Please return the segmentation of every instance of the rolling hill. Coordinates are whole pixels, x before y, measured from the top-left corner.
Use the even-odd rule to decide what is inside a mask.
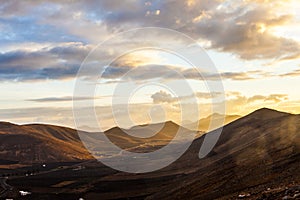
[[[18,125],[5,122],[0,122],[0,159],[26,164],[41,162],[63,162],[85,160],[92,158],[89,153],[82,144],[79,138],[76,130],[64,127],[49,125],[34,124],[28,125]]]
[[[3,161],[2,164],[13,163],[25,164],[47,162],[62,162],[77,161],[93,159],[93,158],[83,145],[76,130],[69,128],[43,124],[18,125],[5,122],[0,122],[0,161]],[[116,145],[120,147],[131,151],[142,152],[153,151],[169,143],[173,138],[179,129],[181,129],[185,132],[189,132],[189,130],[182,128],[175,123],[168,121],[169,122],[155,124],[136,126],[129,129],[123,129],[115,127],[105,131],[105,135]],[[91,148],[96,151],[98,150],[92,148],[100,145],[106,145],[98,134],[97,133],[81,132]],[[151,135],[147,138],[138,138],[144,135],[144,137]],[[105,152],[100,152],[101,154],[105,154]]]

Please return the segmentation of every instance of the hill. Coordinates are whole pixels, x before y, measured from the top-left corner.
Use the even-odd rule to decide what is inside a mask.
[[[105,131],[105,135],[116,145],[122,148],[122,149],[126,149],[135,152],[148,152],[153,151],[167,144],[172,141],[178,131],[180,131],[184,134],[191,133],[191,131],[182,127],[172,121],[168,121],[164,123],[150,124],[146,124],[138,126],[135,126],[129,129],[122,129],[118,127],[113,128]]]
[[[300,162],[300,116],[264,108],[253,112],[230,123],[223,127],[223,131],[215,147],[205,158],[199,159],[198,155],[202,142],[207,135],[214,134],[214,131],[195,139],[189,149],[173,164],[158,171],[144,174],[129,174],[112,170],[98,162],[86,163],[81,163],[80,167],[51,171],[31,177],[17,177],[7,182],[17,188],[33,192],[32,199],[38,199],[42,198],[55,199],[149,199],[236,199],[240,198],[251,199],[274,199],[293,198],[299,194],[300,176],[299,166]],[[164,134],[168,134],[168,130],[176,130],[179,126],[171,122],[163,125],[159,137],[168,140]],[[124,144],[128,138],[124,139],[120,129],[115,128],[105,133],[119,140]],[[161,123],[151,126],[132,127],[133,143],[137,144],[134,133],[139,134],[141,130],[161,127]],[[53,137],[68,140],[71,136],[63,137],[56,133],[52,133]]]
[[[147,199],[179,199],[187,196],[191,199],[234,199],[238,197],[238,194],[252,194],[253,199],[260,197],[266,188],[276,188],[285,187],[291,184],[300,184],[300,171],[298,170],[300,162],[300,116],[276,111],[270,109],[264,108],[256,111],[229,124],[224,127],[222,134],[217,144],[213,150],[206,158],[199,160],[197,157],[204,136],[196,140],[188,151],[169,169],[181,167],[183,171],[191,172],[187,177],[177,179],[171,186],[169,185],[162,189],[166,192],[153,195]],[[207,134],[214,134],[212,132]]]
[[[76,130],[64,127],[49,125],[34,124],[28,125],[18,125],[5,122],[0,122],[0,160],[6,160],[19,163],[26,164],[42,162],[63,162],[85,160],[92,158],[89,153],[84,147],[79,138]]]
[[[88,160],[93,158],[82,143],[76,130],[69,128],[44,124],[38,124],[20,125],[4,122],[0,122],[0,161],[4,161],[0,164],[14,163],[25,164],[47,162],[64,162]],[[107,137],[116,145],[117,145],[123,149],[139,152],[144,152],[153,151],[169,143],[173,138],[179,129],[183,130],[185,132],[189,132],[189,130],[182,128],[174,122],[168,121],[169,122],[155,124],[136,126],[129,129],[123,129],[116,127],[110,129],[104,132]],[[106,153],[95,148],[100,146],[98,144],[106,145],[101,138],[102,134],[85,132],[81,131],[81,135],[89,145],[90,149],[94,150],[102,155]]]

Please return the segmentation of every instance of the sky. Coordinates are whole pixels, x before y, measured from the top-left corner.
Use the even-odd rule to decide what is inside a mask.
[[[60,1],[25,1],[12,0],[0,2],[0,89],[2,94],[0,98],[0,120],[21,124],[34,123],[48,123],[90,130],[95,129],[95,124],[90,123],[90,115],[86,106],[93,101],[99,125],[103,130],[117,125],[127,127],[137,124],[150,123],[171,120],[181,124],[185,121],[195,121],[216,112],[211,107],[224,105],[224,113],[229,114],[245,115],[261,107],[267,107],[292,113],[300,113],[300,95],[298,87],[300,80],[300,6],[299,0],[238,0],[234,1],[222,0],[172,0],[158,1],[142,0],[138,1],[130,0],[118,1],[114,0]],[[186,102],[190,103],[193,99],[197,101],[198,113],[183,117],[181,103]],[[79,80],[87,86],[95,84],[93,95],[73,95]],[[184,54],[198,59],[200,64],[195,66],[183,57],[165,49],[179,49]],[[205,66],[201,60],[203,55],[208,55],[215,67]],[[81,114],[76,125],[73,117],[74,105]],[[135,32],[130,30],[139,30],[145,27],[159,27],[155,31]],[[211,89],[208,85],[215,85],[221,81],[223,88]],[[194,43],[190,43],[177,35],[192,39]],[[79,73],[82,66],[89,70],[83,74]],[[205,53],[198,54],[200,46]],[[127,124],[128,116],[132,122]]]

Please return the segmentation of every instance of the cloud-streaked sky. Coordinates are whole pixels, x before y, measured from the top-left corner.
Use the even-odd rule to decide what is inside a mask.
[[[296,87],[300,82],[300,4],[298,0],[238,0],[234,1],[224,0],[177,0],[155,1],[147,0],[137,1],[129,0],[119,1],[115,0],[59,1],[30,1],[9,0],[0,3],[0,87],[2,94],[0,98],[0,120],[21,123],[44,122],[74,127],[72,111],[72,98],[76,74],[86,56],[100,43],[120,32],[143,27],[158,27],[172,29],[183,33],[197,41],[206,51],[214,63],[220,74],[201,71],[207,81],[215,81],[219,74],[222,78],[226,96],[227,113],[243,115],[257,108],[264,106],[295,113],[300,113],[300,95]],[[115,42],[107,49],[96,49],[102,58],[92,58],[102,75],[96,96],[97,106],[102,108],[110,105],[115,85],[130,81],[140,84],[153,81],[178,81],[181,77],[175,71],[186,78],[191,85],[203,111],[203,118],[210,113],[207,105],[210,98],[217,98],[219,93],[212,91],[209,97],[201,79],[200,81],[198,72],[192,69],[183,61],[168,53],[150,50],[143,50],[127,54],[117,59],[108,67],[103,65],[115,52],[127,47],[134,47],[134,39],[124,38]],[[168,108],[168,118],[177,121],[175,102],[181,99],[189,99],[189,94],[177,97],[160,87],[151,87],[135,95],[132,118],[136,119],[138,123],[146,123],[150,121],[137,111],[146,111],[152,105],[160,104]],[[166,35],[149,35],[144,36],[154,38],[158,44],[163,42],[171,44],[179,41]],[[105,127],[113,126],[112,116],[107,115],[104,121]],[[122,79],[122,75],[134,69],[130,79]],[[73,100],[78,101],[86,101],[90,97],[81,97]],[[91,73],[91,77],[98,75]]]

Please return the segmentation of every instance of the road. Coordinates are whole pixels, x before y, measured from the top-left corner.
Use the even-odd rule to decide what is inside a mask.
[[[0,192],[0,197],[6,196],[5,195],[5,194],[13,189],[13,187],[6,183],[7,179],[6,177],[4,178],[1,177],[0,180],[0,186],[2,189]]]

